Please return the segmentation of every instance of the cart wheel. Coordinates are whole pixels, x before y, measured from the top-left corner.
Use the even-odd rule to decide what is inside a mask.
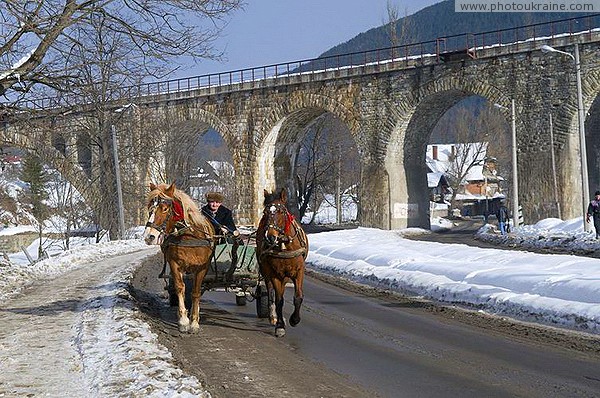
[[[258,284],[255,291],[255,296],[257,315],[258,318],[267,318],[269,315],[269,308],[268,291],[265,286]]]
[[[241,306],[245,306],[247,302],[247,298],[245,294],[245,293],[242,295],[236,295],[236,305]]]

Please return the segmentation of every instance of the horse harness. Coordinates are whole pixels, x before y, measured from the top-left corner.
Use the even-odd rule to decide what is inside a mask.
[[[301,229],[294,217],[282,203],[276,203],[265,207],[263,215],[267,217],[267,223],[265,231],[265,236],[269,230],[273,229],[283,236],[281,242],[283,247],[281,249],[277,240],[270,245],[267,240],[263,240],[263,250],[260,256],[265,256],[288,259],[301,256],[305,259],[307,255],[307,246],[304,233],[300,233]],[[297,238],[301,247],[294,250],[285,250],[285,242],[291,242]],[[283,213],[285,217],[285,224],[283,228],[275,223],[274,216],[278,213]],[[293,235],[289,235],[292,228],[294,231]]]
[[[205,246],[212,246],[214,243],[214,238],[203,231],[196,231],[185,222],[183,207],[180,202],[174,199],[156,197],[153,201],[149,209],[150,216],[145,226],[155,229],[166,236],[161,246],[162,249],[172,246],[196,247]],[[154,224],[155,210],[162,204],[168,205],[168,213],[163,222],[158,226]],[[166,233],[166,227],[168,223],[173,217],[175,222],[173,231]],[[200,238],[194,235],[194,232],[200,232],[204,234],[205,238]],[[183,239],[184,236],[189,238]]]

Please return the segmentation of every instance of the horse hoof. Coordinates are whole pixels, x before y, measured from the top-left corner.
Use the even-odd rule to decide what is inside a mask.
[[[294,316],[290,317],[289,322],[292,327],[294,327],[298,324],[300,323],[300,317],[292,317]]]
[[[190,329],[189,324],[183,325],[180,324],[179,327],[179,331],[182,333],[187,333]]]
[[[276,328],[275,331],[275,336],[277,337],[281,337],[285,336],[286,332],[284,328]]]
[[[197,324],[192,324],[189,330],[189,333],[194,334],[198,334],[200,329],[199,325]]]

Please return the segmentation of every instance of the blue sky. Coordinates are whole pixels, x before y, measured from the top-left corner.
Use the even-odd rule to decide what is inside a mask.
[[[386,7],[388,0],[305,0],[298,1],[281,0],[248,0],[243,10],[238,10],[229,17],[229,21],[217,43],[218,48],[226,52],[227,61],[220,63],[209,61],[204,61],[185,70],[178,71],[174,77],[184,77],[235,70],[264,65],[314,58],[334,46],[350,39],[358,34],[383,24],[387,18]],[[397,7],[400,16],[408,15],[442,0],[389,0]]]

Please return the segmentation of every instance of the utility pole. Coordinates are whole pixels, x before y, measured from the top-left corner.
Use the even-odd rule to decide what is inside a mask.
[[[116,129],[113,123],[111,126],[111,131],[113,152],[114,168],[116,185],[117,195],[118,216],[119,228],[119,239],[124,239],[125,235],[124,208],[121,182],[119,161],[118,156],[118,144],[116,134]]]
[[[542,45],[540,49],[543,53],[550,52],[555,52],[569,56],[575,62],[577,98],[578,123],[580,150],[581,175],[582,193],[582,208],[583,228],[585,232],[589,232],[591,230],[591,226],[586,221],[587,205],[590,198],[587,159],[587,155],[585,131],[585,117],[583,104],[583,100],[581,76],[581,69],[579,44],[575,42],[574,49],[574,55],[570,53],[560,50],[558,50],[548,45]]]
[[[585,215],[587,212],[587,204],[590,199],[589,186],[586,143],[585,130],[585,119],[583,103],[582,89],[579,44],[575,42],[575,54],[574,58],[576,69],[576,79],[578,112],[578,116],[580,148],[580,155],[582,179],[583,226],[585,232],[589,232],[591,230],[591,226],[585,221]]]
[[[513,223],[514,227],[519,227],[519,208],[518,175],[517,152],[516,125],[516,121],[515,102],[514,97],[511,101],[511,125],[512,147],[512,167],[513,193]]]

